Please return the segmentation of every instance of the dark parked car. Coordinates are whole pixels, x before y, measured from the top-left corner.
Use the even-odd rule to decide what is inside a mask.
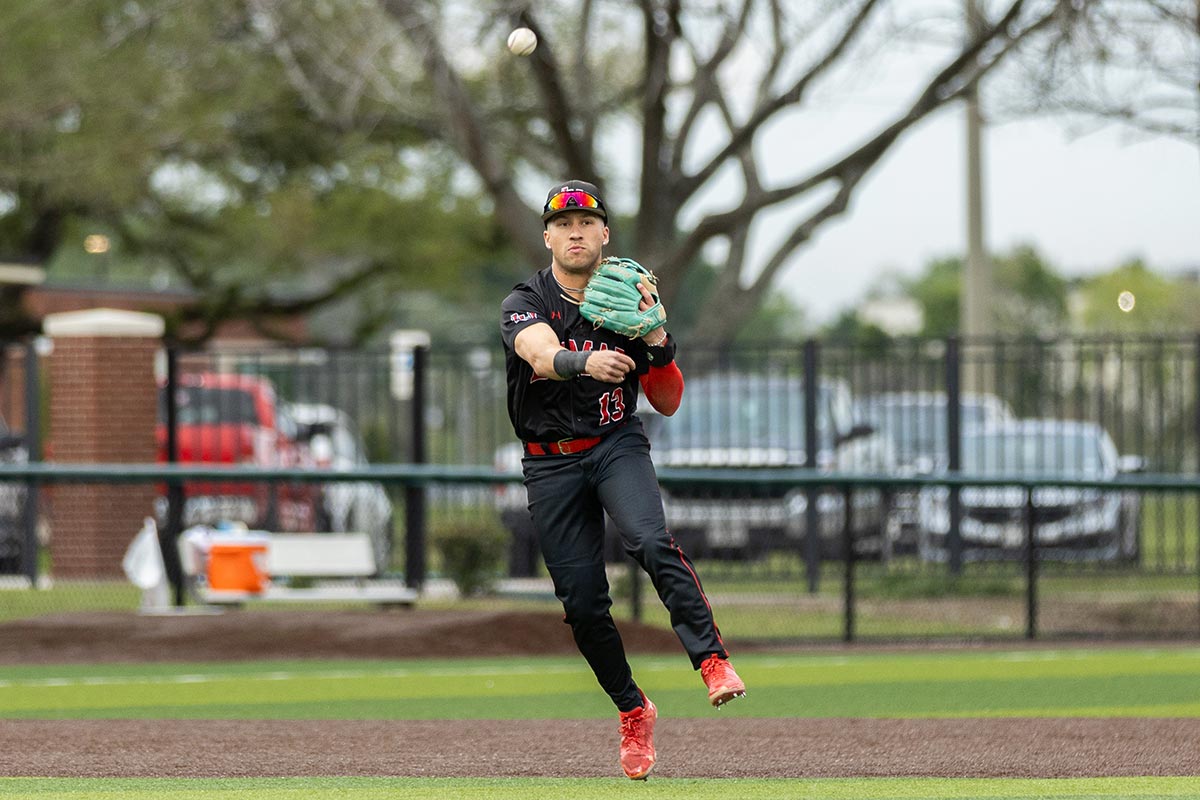
[[[650,440],[652,457],[657,467],[758,469],[803,466],[805,461],[803,384],[799,378],[737,374],[688,379],[681,408],[671,418],[639,410]],[[668,530],[692,557],[756,558],[775,550],[803,551],[808,493],[804,488],[782,487],[777,490],[677,486],[662,492]],[[822,380],[817,393],[817,468],[830,472],[893,474],[896,459],[889,439],[853,421],[851,391],[843,380]],[[852,523],[860,555],[880,556],[897,532],[888,493],[864,488],[853,493]],[[527,551],[533,536],[523,485],[514,482],[496,487],[496,504],[503,522],[514,535],[514,557]],[[816,500],[822,554],[827,558],[841,554],[845,499],[839,492],[822,492]],[[496,449],[495,469],[503,474],[520,472],[521,446],[513,442]],[[611,534],[606,549],[609,558],[619,557],[619,544]]]
[[[659,467],[760,469],[803,466],[806,462],[804,383],[799,377],[734,374],[689,379],[680,411],[651,428],[652,457]],[[675,487],[663,493],[669,529],[685,548],[698,555],[757,556],[779,548],[801,552],[807,525],[808,489],[782,487],[772,490],[733,487],[726,489]],[[816,468],[828,472],[893,475],[897,461],[891,440],[854,420],[852,395],[847,382],[823,378],[816,391]],[[896,533],[889,492],[861,488],[853,493],[851,522],[860,555],[883,555]],[[817,499],[817,522],[823,556],[834,557],[841,555],[845,500],[841,492],[822,492]]]
[[[947,395],[939,391],[889,392],[870,395],[857,401],[856,416],[891,438],[895,446],[898,474],[905,476],[929,475],[948,458]],[[962,393],[959,404],[960,430],[965,431],[1016,419],[1011,409],[1000,397],[985,393]],[[917,490],[901,490],[894,495],[894,510],[899,527],[898,539],[892,544],[896,553],[916,552],[920,525]]]
[[[963,474],[982,476],[1026,476],[1104,481],[1142,468],[1141,457],[1120,456],[1110,436],[1098,425],[1088,422],[1042,419],[1010,422],[965,433],[962,440]],[[1133,490],[1045,486],[1033,490],[1035,537],[1041,558],[1080,561],[1136,561],[1140,556],[1141,497]],[[1026,492],[1019,486],[965,487],[960,491],[961,515],[960,532],[966,560],[1011,559],[1021,555],[1025,540]],[[920,552],[923,558],[934,561],[947,560],[946,538],[950,529],[949,490],[943,486],[922,490],[920,502],[921,529]]]
[[[12,574],[21,572],[22,552],[25,533],[24,519],[27,490],[23,483],[13,482],[0,482],[0,574]],[[0,420],[0,463],[26,463],[27,453],[23,438],[11,432],[2,417]]]

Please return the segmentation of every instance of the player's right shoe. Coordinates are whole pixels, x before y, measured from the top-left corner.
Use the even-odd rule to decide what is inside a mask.
[[[716,655],[713,655],[701,663],[700,669],[701,675],[708,689],[709,702],[718,709],[732,699],[745,696],[746,688],[744,683],[737,674],[727,659],[723,659]]]
[[[655,706],[642,692],[643,706],[628,712],[620,712],[620,763],[626,775],[632,780],[646,780],[655,763],[656,757],[653,734],[658,711]]]

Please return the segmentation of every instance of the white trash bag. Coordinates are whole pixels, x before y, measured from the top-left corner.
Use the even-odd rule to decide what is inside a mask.
[[[141,590],[148,591],[166,583],[166,572],[158,537],[157,527],[153,518],[146,517],[142,528],[129,545],[122,562],[123,569],[128,579]]]

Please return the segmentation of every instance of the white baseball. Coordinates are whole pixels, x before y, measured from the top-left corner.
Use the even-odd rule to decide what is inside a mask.
[[[536,49],[537,43],[537,36],[531,29],[524,27],[520,27],[513,30],[508,37],[507,42],[508,49],[514,54],[520,56],[526,56],[532,53]]]

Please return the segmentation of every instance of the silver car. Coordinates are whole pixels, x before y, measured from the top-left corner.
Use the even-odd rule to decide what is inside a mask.
[[[888,392],[870,395],[856,402],[858,417],[892,439],[896,450],[898,474],[902,476],[931,475],[939,464],[944,464],[948,455],[948,429],[947,394],[941,391],[915,391],[911,392]],[[996,395],[985,393],[962,393],[959,399],[960,430],[965,431],[1016,419],[1009,405]],[[899,526],[898,540],[893,544],[897,553],[915,553],[920,534],[919,495],[918,490],[900,490],[894,496],[894,510]]]
[[[674,416],[658,420],[650,429],[651,456],[659,467],[746,469],[802,467],[806,462],[804,383],[800,377],[724,373],[688,380],[682,405]],[[775,488],[676,486],[663,492],[668,528],[689,553],[751,558],[778,549],[802,552],[806,533],[809,492],[804,486]],[[891,440],[854,420],[851,390],[844,380],[822,379],[817,389],[815,460],[818,469],[827,472],[894,475],[896,460]],[[888,493],[873,489],[857,489],[852,494],[851,525],[860,555],[883,555],[896,533]],[[841,556],[845,500],[841,492],[823,491],[817,495],[817,523],[823,557]]]
[[[1021,476],[1091,480],[1106,480],[1142,468],[1139,456],[1120,456],[1109,434],[1096,423],[1050,419],[1015,421],[964,432],[962,443],[962,473],[980,477]],[[1133,490],[1044,486],[1033,490],[1034,535],[1041,559],[1080,561],[1136,561],[1140,555],[1140,496]],[[964,560],[1012,559],[1020,557],[1026,537],[1026,492],[1019,486],[994,487],[965,487],[960,490],[960,530]],[[920,554],[926,560],[943,561],[948,558],[946,541],[950,526],[949,490],[943,486],[922,490],[920,502],[921,531]]]

